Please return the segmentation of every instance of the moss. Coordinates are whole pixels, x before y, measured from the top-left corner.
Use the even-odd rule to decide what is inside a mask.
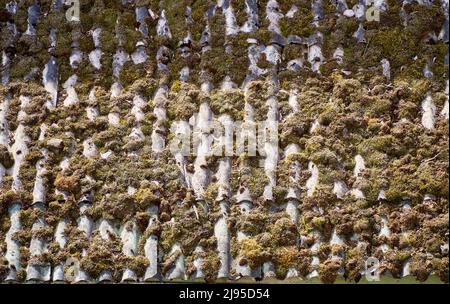
[[[330,259],[319,265],[319,276],[322,282],[326,284],[330,284],[335,282],[337,275],[338,270],[342,267],[342,261],[340,260],[336,260]]]
[[[99,26],[105,29],[106,30],[111,31],[115,29],[115,27],[116,21],[118,17],[118,13],[116,9],[112,8],[106,8],[99,5],[94,5],[92,11],[91,9],[91,13],[94,18],[94,24],[95,26]]]
[[[176,250],[176,251],[169,255],[164,261],[161,265],[161,273],[164,275],[172,268],[174,267],[177,260],[182,254],[181,250]]]
[[[301,199],[309,206],[313,204],[323,208],[326,207],[329,202],[335,200],[335,195],[333,192],[333,186],[332,184],[328,182],[327,184],[323,183],[319,183],[316,187],[312,196],[307,196],[306,192],[302,193],[302,195]]]
[[[216,91],[211,95],[209,103],[212,111],[215,115],[226,114],[230,115],[234,121],[242,121],[244,117],[243,112],[245,103],[243,94],[241,90],[235,89],[224,91]]]
[[[39,52],[43,50],[43,45],[42,43],[37,36],[27,35],[22,35],[17,42],[19,47],[23,48],[27,48],[29,52],[33,54],[36,54],[41,53]]]
[[[23,206],[27,207],[29,205],[29,201],[26,200],[26,194],[21,191],[20,191],[6,190],[8,191],[3,191],[0,195],[0,205],[1,209],[5,208],[5,212],[11,203],[20,202],[21,202]]]
[[[27,228],[31,228],[34,223],[40,218],[44,215],[43,211],[39,209],[33,208],[27,208],[25,209],[21,209],[19,215],[20,220],[23,227]]]
[[[93,41],[92,37],[85,35],[80,35],[79,39],[78,39],[80,51],[84,53],[88,53],[88,54],[95,49],[94,41]]]
[[[244,258],[240,259],[239,264],[244,265],[249,264],[250,268],[254,269],[262,265],[266,260],[267,262],[267,257],[268,253],[264,251],[264,248],[259,244],[255,238],[247,238],[239,241],[239,251]]]
[[[145,123],[141,124],[141,130],[145,136],[150,136],[152,133],[153,128],[151,124],[143,122]]]
[[[122,138],[126,135],[126,131],[125,128],[117,127],[110,127],[108,130],[102,131],[94,135],[93,140],[96,146],[99,148],[105,147],[107,149],[112,149],[113,151],[122,146],[123,144]]]
[[[413,256],[411,260],[410,270],[412,275],[414,275],[418,281],[423,282],[427,280],[430,273],[431,273],[432,265],[431,261],[428,261],[426,256],[427,255],[423,254],[418,254]]]
[[[264,121],[267,117],[268,106],[266,104],[268,98],[274,95],[274,90],[269,82],[259,81],[253,81],[248,84],[246,94],[246,100],[253,108],[255,121]]]
[[[129,195],[125,193],[118,193],[114,192],[107,196],[101,201],[91,207],[89,211],[89,215],[94,219],[103,218],[109,220],[117,220],[121,221],[125,223],[133,217],[135,208],[133,198]]]
[[[287,117],[280,125],[280,133],[281,131],[280,137],[281,141],[285,146],[289,143],[296,142],[298,138],[308,133],[309,127],[312,122],[312,120],[297,112],[292,115]]]
[[[211,203],[215,202],[218,194],[218,185],[213,183],[214,184],[210,184],[205,191],[204,190],[203,196],[207,202]]]
[[[33,68],[38,67],[42,64],[36,59],[38,58],[30,57],[18,57],[13,60],[12,63],[10,71],[10,78],[13,79],[22,79],[26,76],[31,72]]]
[[[354,79],[343,79],[340,75],[335,74],[335,81],[333,89],[333,97],[338,99],[342,99],[345,103],[349,103],[358,102],[358,100],[362,94],[362,85],[358,80]]]
[[[366,113],[365,114],[371,117],[379,117],[383,115],[388,115],[391,113],[392,107],[392,100],[376,97],[365,97],[365,100],[363,101],[363,105],[366,111]]]
[[[165,10],[167,21],[175,43],[182,40],[185,36],[188,29],[184,21],[186,6],[190,4],[189,1],[165,1],[160,4],[160,8]]]
[[[327,239],[331,236],[332,228],[332,226],[330,220],[326,217],[316,217],[312,219],[311,223],[312,227],[316,229],[321,232],[322,235]]]
[[[60,176],[58,177],[57,177],[54,184],[58,189],[72,193],[77,193],[80,189],[80,177],[78,176],[72,176],[68,177]]]
[[[1,230],[4,234],[2,235],[6,236],[6,232],[9,230],[11,223],[10,218],[7,216],[3,216],[3,212],[6,211],[3,205],[0,208],[1,215],[2,213],[2,218],[0,222],[0,232]],[[0,251],[3,247],[4,246],[0,246]],[[0,242],[2,242],[2,239],[0,239]]]
[[[232,231],[239,231],[249,236],[249,237],[240,241],[231,240],[231,253],[233,257],[240,256],[239,265],[248,265],[253,269],[268,261],[274,262],[279,276],[291,267],[296,267],[304,274],[307,270],[308,264],[306,251],[299,252],[295,248],[297,237],[297,229],[285,212],[278,212],[271,215],[266,214],[262,208],[253,208],[250,213],[243,216],[235,213],[240,212],[235,205],[232,209],[232,215],[237,214],[235,224],[232,224]],[[294,259],[301,256],[306,258],[301,260]],[[282,255],[289,253],[290,257]]]
[[[135,22],[136,24],[134,13],[129,12],[125,12],[120,15],[118,22],[118,26],[116,27],[116,31],[121,39],[123,39],[123,43],[122,45],[126,52],[130,54],[135,50],[137,42],[144,38],[143,34],[139,31],[135,31]]]
[[[269,181],[268,177],[267,176],[262,168],[256,168],[252,167],[250,170],[251,172],[249,177],[248,175],[248,179],[242,179],[242,183],[247,186],[250,192],[252,197],[256,198],[260,198],[262,196],[265,187]]]
[[[26,277],[26,269],[28,262],[30,259],[30,252],[28,248],[29,247],[21,246],[19,247],[20,263],[20,268],[21,269],[17,270],[17,280],[20,282],[24,282]]]
[[[283,36],[287,37],[291,35],[296,35],[302,37],[308,37],[313,34],[316,29],[312,23],[313,19],[313,15],[310,7],[303,6],[298,7],[298,11],[294,14],[293,18],[284,18],[280,20],[280,28],[283,34]]]
[[[113,54],[115,51],[117,47],[117,42],[114,36],[114,33],[105,29],[103,29],[100,38],[100,42],[102,51],[106,53]],[[103,57],[105,56],[102,56],[102,66],[104,66]]]
[[[289,247],[281,247],[275,250],[274,256],[274,260],[276,271],[276,275],[278,279],[285,279],[287,273],[290,268],[294,268],[299,272],[300,276],[305,277],[310,273],[311,269],[310,262],[311,264],[311,257],[309,251],[304,249],[300,250],[294,246]]]
[[[443,16],[441,10],[438,5],[426,6],[420,6],[416,4],[404,6],[409,13],[414,12],[410,16],[406,28],[403,27],[401,18],[399,16],[400,6],[392,0],[389,6],[390,8],[386,14],[381,15],[381,23],[375,28],[370,28],[366,33],[371,44],[364,50],[364,56],[367,57],[367,61],[373,65],[384,57],[389,59],[392,69],[395,74],[402,65],[405,69],[398,75],[412,72],[416,73],[413,59],[416,54],[422,53],[427,49],[431,49],[432,47],[421,41],[429,31],[433,31],[439,32],[443,21]],[[387,40],[392,47],[386,48]],[[433,20],[432,24],[431,22],[424,20]]]
[[[128,61],[123,67],[121,71],[119,77],[124,88],[126,88],[132,85],[135,87],[133,89],[147,89],[143,86],[146,85],[143,83],[145,78],[152,75],[155,69],[154,63],[147,61],[143,63],[137,64],[137,65],[130,61]],[[154,88],[150,87],[150,91],[154,91]],[[136,87],[133,84],[136,82]],[[155,85],[150,84],[151,87]]]
[[[184,198],[183,204],[177,206],[173,206],[172,210],[168,210],[175,221],[163,223],[162,228],[161,236],[163,252],[167,254],[172,248],[172,247],[177,241],[181,243],[181,247],[185,256],[191,255],[197,245],[207,248],[210,248],[214,246],[213,231],[213,225],[207,219],[207,215],[204,209],[200,204],[196,206],[193,196],[189,195]]]
[[[209,251],[205,253],[201,253],[200,255],[203,259],[203,263],[202,263],[201,267],[205,276],[206,283],[207,282],[212,282],[217,278],[217,274],[220,266],[220,260],[216,252],[212,251]]]
[[[46,252],[45,253],[39,254],[31,257],[29,261],[28,260],[28,265],[47,266],[49,266],[52,261],[52,258],[50,254]]]
[[[26,278],[26,269],[24,268],[20,268],[17,272],[17,281],[20,282],[24,282]]]
[[[269,226],[269,232],[274,236],[272,241],[274,248],[282,246],[292,246],[296,244],[298,235],[297,234],[297,228],[290,218],[284,217],[278,219],[275,223]]]
[[[72,43],[72,39],[71,35],[67,35],[67,33],[63,32],[58,32],[57,37],[57,42],[55,51],[55,55],[58,57],[64,58],[70,57],[72,51],[71,47]]]
[[[440,252],[441,249],[440,249],[443,244],[442,240],[440,238],[432,237],[429,240],[428,239],[424,245],[425,249],[426,247],[427,252],[436,254]],[[418,223],[411,223],[411,224],[412,228],[416,228],[414,227],[418,225],[417,224]]]
[[[236,229],[245,233],[253,236],[263,232],[264,227],[268,217],[262,210],[258,209],[252,209],[249,214],[244,217],[239,217],[236,223]]]
[[[21,244],[29,244],[31,240],[32,236],[31,232],[27,230],[19,230],[21,231],[17,231],[11,238]]]
[[[356,184],[353,185],[359,187],[366,197],[367,201],[372,204],[375,204],[378,200],[378,196],[380,192],[388,187],[388,183],[387,179],[383,175],[382,170],[376,169],[366,169],[363,175],[364,179],[356,185]],[[382,160],[376,161],[380,164],[384,164]]]
[[[143,181],[142,183],[141,181],[141,186],[138,191],[134,194],[134,197],[138,206],[141,210],[145,210],[152,204],[159,204],[161,200],[160,193],[161,195],[162,190],[159,186],[154,183],[148,183],[147,181]]]
[[[122,246],[120,239],[113,239],[109,241],[106,241],[99,236],[95,231],[93,236],[92,236],[87,249],[87,255],[83,257],[80,261],[81,268],[88,273],[91,277],[96,278],[104,271],[110,271],[115,279],[119,279],[120,272],[124,270],[124,265],[122,264],[125,258],[121,250]]]
[[[48,208],[45,214],[45,221],[50,225],[56,225],[58,221],[63,219],[70,220],[75,220],[79,215],[79,210],[78,205],[75,199],[72,197],[62,202],[56,201],[52,201],[48,204]]]
[[[23,190],[26,192],[31,194],[33,190],[34,186],[34,181],[37,172],[36,167],[28,162],[24,162],[21,166],[19,172],[19,178],[22,184]]]
[[[149,260],[144,256],[140,255],[138,256],[128,257],[130,256],[125,257],[124,265],[126,268],[131,270],[136,273],[137,276],[140,277],[144,276],[146,269],[150,264]]]
[[[328,103],[330,104],[327,104],[322,113],[318,116],[318,120],[319,124],[323,126],[327,126],[331,124],[338,114],[340,109],[339,108],[339,107],[334,104]]]
[[[0,145],[0,163],[6,168],[10,168],[13,166],[14,162],[14,160],[11,153],[8,150],[6,146],[2,145]]]
[[[150,216],[147,212],[136,212],[135,218],[136,220],[137,225],[139,229],[139,231],[144,232],[145,232],[148,225],[149,224]]]
[[[4,280],[5,279],[9,272],[9,263],[6,258],[2,257],[0,260],[0,280]]]
[[[200,102],[199,94],[200,92],[196,86],[185,83],[179,81],[175,81],[172,86],[171,90],[169,93],[169,101],[167,109],[167,113],[170,120],[189,120],[194,114],[198,109],[198,105]]]
[[[361,272],[365,268],[364,257],[364,253],[360,250],[357,248],[352,248],[347,251],[348,258],[346,262],[345,268],[346,280],[350,282],[354,282],[358,283],[362,277]]]
[[[437,258],[433,259],[432,262],[434,270],[441,280],[442,281],[446,283],[450,282],[449,281],[449,262],[448,257],[447,257],[439,259],[440,258]]]
[[[305,184],[310,175],[309,171],[301,170],[300,172],[300,176],[298,176],[298,181],[293,178],[297,172],[292,168],[296,162],[300,168],[306,168],[308,161],[307,155],[304,153],[296,153],[290,155],[286,157],[280,162],[277,168],[277,184],[284,188],[289,187],[298,188],[296,189],[300,190],[301,185]],[[280,201],[284,201],[284,196],[282,196]]]
[[[157,87],[157,83],[155,79],[145,77],[134,81],[128,89],[132,92],[137,94],[141,94],[141,95],[149,100],[152,98],[155,92]]]
[[[404,5],[409,14],[409,23],[405,28],[399,15],[401,4],[388,0],[389,11],[381,13],[381,22],[364,24],[366,43],[356,43],[352,36],[360,24],[356,18],[337,17],[334,3],[324,3],[325,17],[316,28],[311,25],[311,3],[307,1],[282,1],[279,9],[285,14],[294,3],[299,9],[293,19],[283,18],[280,24],[284,35],[298,35],[306,38],[317,28],[324,36],[322,50],[325,58],[330,59],[338,46],[342,46],[345,53],[342,66],[330,60],[321,66],[321,76],[306,69],[296,72],[285,70],[285,62],[304,57],[303,45],[286,45],[282,51],[282,61],[277,72],[263,55],[257,63],[260,68],[272,69],[278,76],[282,90],[276,93],[263,78],[250,84],[247,101],[240,90],[213,91],[208,100],[198,87],[200,82],[211,81],[217,89],[227,74],[239,87],[249,67],[246,38],[255,38],[261,44],[268,45],[272,35],[267,29],[268,22],[265,11],[267,0],[259,1],[260,28],[256,32],[225,36],[224,15],[219,10],[209,21],[212,37],[210,50],[202,52],[196,42],[191,45],[189,57],[183,58],[176,45],[189,31],[197,42],[206,24],[205,10],[213,1],[137,1],[136,5],[150,6],[157,14],[165,7],[174,40],[155,38],[156,20],[146,20],[150,33],[146,50],[150,58],[145,64],[125,66],[120,76],[124,89],[120,97],[111,100],[109,90],[113,82],[112,59],[121,38],[128,53],[134,52],[136,40],[142,38],[136,28],[133,5],[121,5],[116,1],[83,1],[80,25],[74,26],[65,21],[63,13],[50,13],[39,19],[37,37],[23,36],[15,43],[6,28],[2,28],[3,48],[14,42],[15,57],[11,57],[10,75],[13,82],[0,88],[1,96],[9,95],[7,119],[10,133],[17,129],[21,95],[31,96],[31,104],[23,110],[27,113],[25,133],[30,137],[27,154],[19,174],[25,190],[14,194],[8,169],[2,180],[0,203],[0,229],[4,236],[10,225],[7,210],[10,203],[19,200],[23,202],[22,222],[25,228],[15,236],[23,242],[19,280],[25,280],[27,263],[61,262],[70,256],[80,259],[82,250],[91,247],[90,255],[83,260],[92,275],[111,266],[116,280],[126,266],[142,275],[148,261],[141,255],[147,236],[154,234],[161,240],[164,272],[172,267],[180,253],[168,254],[174,243],[181,240],[187,271],[194,271],[193,261],[200,255],[193,250],[198,244],[204,248],[202,268],[208,280],[214,280],[219,264],[212,225],[217,219],[217,184],[214,179],[204,194],[211,210],[207,214],[180,183],[178,167],[167,150],[155,159],[150,147],[154,120],[152,100],[143,110],[146,118],[139,124],[146,138],[138,142],[127,139],[136,122],[130,112],[134,95],[138,94],[151,101],[158,85],[167,84],[170,90],[166,106],[169,119],[189,119],[203,101],[208,101],[215,115],[230,114],[234,120],[243,120],[245,100],[253,106],[256,120],[264,120],[267,114],[265,102],[269,96],[278,97],[281,149],[294,142],[302,152],[278,163],[274,205],[262,201],[261,197],[267,178],[257,158],[244,158],[247,165],[238,170],[240,159],[232,158],[231,189],[234,194],[243,186],[250,188],[255,208],[246,217],[233,205],[229,219],[232,256],[248,254],[238,263],[259,266],[266,261],[273,261],[278,278],[285,278],[288,268],[295,267],[303,277],[310,273],[311,247],[316,239],[307,235],[313,229],[319,230],[323,239],[328,239],[333,229],[345,239],[346,247],[321,245],[318,255],[322,264],[318,269],[323,281],[334,282],[339,267],[344,267],[347,280],[357,282],[367,253],[379,257],[385,270],[399,278],[405,262],[412,255],[412,272],[423,281],[433,269],[444,281],[448,279],[448,259],[441,249],[448,232],[448,121],[438,118],[434,131],[421,128],[421,103],[426,93],[431,92],[439,113],[443,105],[448,66],[443,63],[449,47],[442,41],[433,42],[426,37],[429,32],[440,32],[444,15],[439,3],[430,6]],[[74,226],[79,215],[77,199],[90,189],[96,193],[89,215],[127,221],[132,215],[143,233],[137,257],[125,257],[120,252],[120,243],[115,246],[92,245]],[[35,164],[42,156],[40,148],[49,148],[44,179],[49,206],[44,219],[53,228],[62,217],[69,221],[67,250],[61,250],[56,242],[51,244],[50,254],[31,258],[27,249],[32,235],[30,228],[37,215],[29,208],[36,174]],[[54,54],[58,55],[60,78],[64,80],[75,72],[79,77],[76,89],[80,99],[80,105],[47,110],[44,106],[48,96],[39,81],[39,72],[32,76],[33,81],[21,81],[35,67],[40,68],[49,61],[50,27],[58,28],[58,44]],[[74,71],[67,60],[71,53],[72,33],[78,37],[81,50],[87,54],[94,49],[92,36],[87,32],[97,27],[102,27],[102,69],[98,71],[89,64],[82,65]],[[301,195],[299,232],[283,212],[270,213],[283,205],[287,187],[294,187]],[[319,166],[319,185],[313,197],[305,197],[304,185],[311,174],[306,169],[309,160]],[[101,152],[114,151],[108,159],[83,157],[81,142],[91,136]],[[358,200],[349,194],[338,200],[332,190],[335,180],[342,180],[350,188],[359,188],[367,198]],[[163,44],[174,52],[168,56],[169,73],[156,75],[155,52]],[[27,5],[19,5],[15,20],[19,32],[27,31]],[[354,157],[358,153],[364,157],[366,168],[358,180],[353,177]],[[62,139],[61,145],[46,146],[47,140],[39,141],[39,125],[44,122],[49,126],[45,138]],[[378,238],[380,213],[387,216],[392,236]],[[149,215],[146,210],[150,204],[160,204],[159,221],[148,228]],[[245,1],[231,3],[239,23],[246,22]],[[387,85],[379,62],[386,57],[391,64],[391,83]],[[0,162],[6,167],[13,165],[13,158],[6,147],[0,146]],[[120,113],[121,125],[118,129],[110,127],[106,116],[113,110]],[[252,242],[241,248],[235,237],[237,230],[247,232]],[[84,112],[87,105],[98,108],[101,116],[90,122]],[[189,83],[174,82],[183,66],[190,69]],[[292,113],[288,91],[297,90],[297,113]],[[298,161],[302,169],[297,183],[293,181],[292,161]],[[184,24],[184,10],[187,5],[192,7],[193,24]],[[410,197],[412,209],[406,213],[396,204]],[[70,193],[65,202],[53,194],[56,187]],[[58,163],[66,156],[70,157],[69,167],[62,173]],[[426,80],[422,71],[427,62],[435,76]],[[329,254],[345,254],[346,261],[330,261]],[[394,249],[384,253],[375,249],[383,242]],[[88,101],[88,94],[95,87],[96,102]],[[36,232],[41,237],[49,237],[52,232],[48,229]],[[386,190],[387,199],[378,201],[379,190]],[[97,248],[100,254],[117,253],[108,255],[104,266],[101,255],[95,256]],[[424,194],[434,194],[436,199],[423,202]],[[315,120],[321,125],[310,135],[310,129]],[[126,195],[129,186],[138,190],[133,196]],[[5,242],[0,236],[0,254],[5,251]],[[43,1],[43,12],[50,9],[50,1]],[[355,247],[354,234],[364,246]],[[94,178],[92,183],[82,179],[86,174]],[[295,241],[299,235],[304,240],[298,247]],[[157,186],[140,181],[159,181]],[[5,271],[0,260],[0,278]],[[126,155],[136,149],[137,157]],[[214,161],[207,165],[215,172]],[[340,69],[353,72],[344,76]],[[351,8],[357,1],[346,1]],[[95,235],[95,241],[103,241]]]
[[[76,226],[71,225],[67,225],[65,230],[64,233],[67,238],[68,242],[67,241],[66,249],[68,256],[76,258],[81,258],[81,254],[83,250],[88,248],[90,244],[89,240],[87,238],[82,231],[78,230]]]
[[[225,76],[230,76],[235,83],[239,85],[244,81],[249,63],[247,51],[246,38],[240,36],[246,34],[240,34],[231,38],[226,42],[230,51],[226,53],[224,47],[225,41],[223,40],[224,34],[216,32],[214,27],[219,27],[225,29],[215,20],[213,20],[214,25],[211,24],[212,40],[213,45],[211,49],[201,55],[201,69],[206,71],[213,77],[212,82],[215,86],[219,86]],[[219,18],[218,14],[213,18]]]
[[[421,164],[406,162],[408,158],[404,158],[393,162],[393,163],[388,172],[392,173],[389,186],[386,193],[387,200],[396,201],[402,200],[405,196],[415,201],[420,201],[426,193],[438,196],[444,196],[448,195],[448,188],[445,183],[448,179],[448,172],[445,168],[445,164],[439,162],[432,164],[428,162],[425,162]]]
[[[48,226],[34,231],[32,231],[32,236],[35,238],[45,240],[46,242],[50,242],[52,239],[54,234],[54,230],[53,227]]]
[[[311,155],[311,161],[315,163],[316,165],[318,164],[329,167],[336,167],[338,163],[338,158],[336,154],[328,149],[323,149]]]

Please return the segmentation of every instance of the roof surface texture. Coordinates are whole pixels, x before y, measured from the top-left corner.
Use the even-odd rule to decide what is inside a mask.
[[[219,281],[352,282],[381,279],[448,282],[449,278],[448,147],[449,88],[448,75],[448,0],[359,0],[220,0],[216,1],[172,0],[82,0],[78,1],[48,0],[0,0],[1,64],[0,107],[0,282],[84,282]],[[239,150],[239,130],[249,131],[248,144],[264,122],[269,134],[255,152]],[[171,145],[181,137],[192,141],[186,154]],[[224,142],[229,144],[232,154],[222,151]]]

